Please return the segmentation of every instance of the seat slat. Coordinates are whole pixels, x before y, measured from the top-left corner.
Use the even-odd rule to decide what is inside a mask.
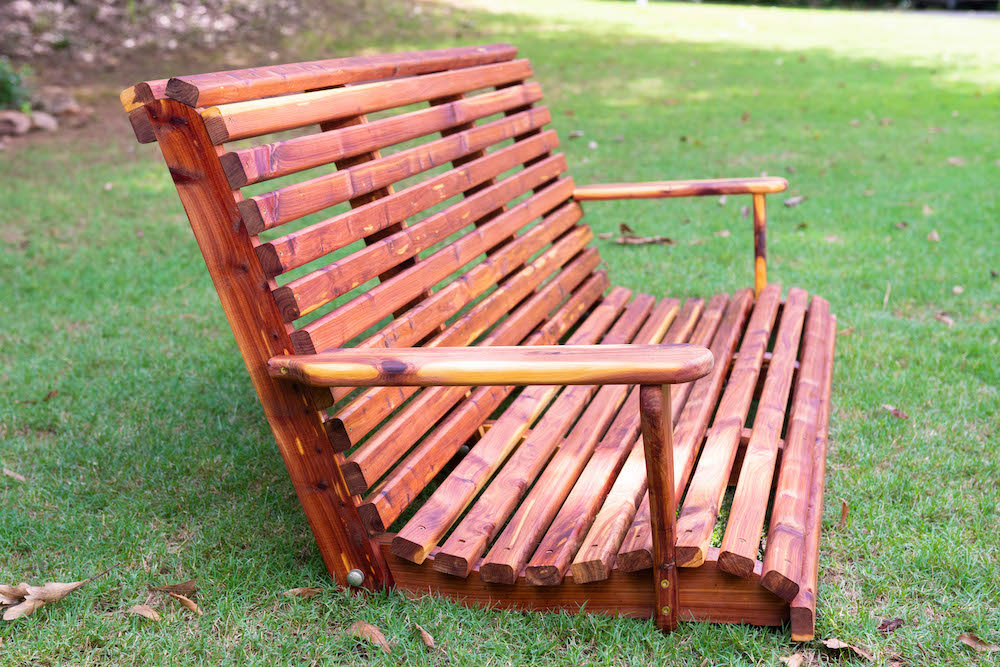
[[[798,352],[808,295],[803,289],[791,288],[788,293],[776,337],[776,341],[741,468],[718,560],[719,569],[748,579],[753,574],[772,485],[782,429]]]
[[[211,140],[216,145],[231,141],[407,105],[461,92],[522,81],[533,74],[529,60],[516,60],[448,71],[329,89],[233,103],[205,108],[202,113]]]
[[[681,497],[692,470],[704,436],[704,431],[715,408],[734,352],[738,343],[753,301],[751,290],[746,289],[735,292],[727,307],[712,341],[710,349],[717,363],[712,372],[691,384],[689,396],[679,418],[675,418],[674,441],[674,469],[675,497]],[[619,567],[628,572],[652,567],[652,538],[649,521],[649,497],[647,492],[619,551],[617,562]]]
[[[565,390],[505,464],[437,553],[432,567],[456,576],[468,576],[474,564],[513,511],[557,446],[570,426],[599,388],[595,386],[573,386]],[[658,343],[677,312],[677,301],[665,300],[649,317],[637,335],[635,330],[619,330],[617,339],[612,334],[606,337],[604,343],[625,342]],[[638,295],[618,323],[633,322],[637,330],[641,319],[633,314],[637,311],[644,311],[643,318],[652,311],[656,299],[647,295]]]
[[[234,189],[294,173],[365,153],[382,149],[440,131],[464,125],[493,114],[523,108],[542,99],[541,87],[536,83],[528,83],[461,99],[456,101],[369,122],[360,126],[348,127],[232,151],[219,156],[227,178]]]
[[[823,503],[826,463],[834,355],[836,339],[836,317],[832,315],[829,319],[829,328],[824,341],[826,345],[826,366],[824,370],[824,382],[819,409],[809,506],[806,523],[806,532],[803,545],[804,555],[799,592],[791,603],[790,616],[791,633],[793,641],[808,641],[814,637],[816,602],[816,593],[818,582],[818,571],[819,543],[822,526]]]
[[[693,475],[677,520],[676,562],[679,567],[697,567],[704,563],[735,458],[743,426],[747,417],[780,301],[782,291],[780,285],[772,284],[764,288],[758,296],[735,361],[729,374],[726,387],[716,411],[713,423],[705,443],[702,447],[697,469]]]
[[[561,246],[547,252],[513,277],[427,344],[435,346],[460,346],[469,345],[505,314],[509,313],[545,279],[559,269],[573,249]],[[480,345],[516,344],[538,324],[547,312],[553,308],[594,270],[600,261],[595,250],[589,249],[584,251],[537,295],[519,307],[497,327],[488,339],[481,341]],[[335,450],[342,451],[358,442],[407,398],[417,392],[417,387],[375,387],[367,390],[337,412],[336,417],[326,423]]]
[[[378,533],[393,523],[441,468],[487,419],[515,387],[478,387],[468,399],[459,404],[369,495],[359,507],[359,512],[371,532]],[[525,341],[526,345],[552,344],[560,340],[566,332],[593,304],[607,286],[606,274],[595,274],[574,293],[552,318],[547,321]],[[604,310],[596,309],[584,322],[580,330],[589,332],[600,326],[605,316]]]
[[[420,145],[383,157],[363,162],[352,167],[306,180],[263,194],[251,197],[239,204],[249,229],[272,228],[400,181],[519,135],[528,130],[542,127],[552,119],[549,111],[542,107],[491,122],[461,133]],[[270,251],[260,257],[272,276],[297,267],[360,238],[357,228],[343,225],[324,225],[322,236],[307,229],[264,244],[261,250]],[[524,161],[506,153],[490,161],[486,161],[466,173],[474,179],[479,174],[494,176]],[[437,188],[439,197],[444,196],[449,184],[462,183],[462,173],[459,169],[448,178],[440,177],[428,188]],[[345,218],[352,223],[358,216]],[[362,128],[370,123],[353,126]]]
[[[773,503],[761,582],[763,586],[785,600],[792,601],[798,592],[803,559],[803,545],[813,462],[815,455],[815,440],[827,351],[823,340],[829,329],[829,303],[817,296],[812,296],[802,341],[801,365],[795,388],[778,481]]]
[[[520,438],[554,397],[561,387],[554,385],[536,385],[525,388],[489,431],[470,451],[394,538],[390,548],[394,554],[417,563],[423,562],[426,556],[505,459]],[[571,338],[571,344],[586,344],[596,342],[604,331],[613,325],[624,308],[631,293],[623,288],[615,288],[597,309],[604,312],[593,330],[578,330]]]
[[[309,313],[442,240],[513,198],[552,180],[565,170],[565,157],[558,154],[444,210],[349,255],[274,290],[274,296],[284,317],[290,322]],[[572,188],[572,180],[564,179],[551,186],[554,192],[537,195],[549,203],[549,209],[562,202],[548,199],[562,194]]]
[[[602,388],[546,467],[535,486],[495,542],[481,565],[480,572],[484,580],[494,583],[510,583],[516,580],[549,525],[573,487],[588,458],[602,439],[612,447],[622,443],[623,447],[635,441],[639,431],[638,394],[634,387],[626,399],[627,386],[615,385]],[[673,322],[663,339],[668,342],[686,342],[701,312],[702,301],[690,301]]]

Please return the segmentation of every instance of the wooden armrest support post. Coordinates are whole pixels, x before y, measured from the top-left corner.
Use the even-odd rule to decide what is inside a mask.
[[[572,195],[576,201],[587,201],[621,199],[639,199],[738,194],[751,194],[753,198],[755,296],[767,285],[766,266],[766,222],[765,195],[784,191],[787,187],[787,180],[779,177],[752,177],[747,178],[663,181],[636,183],[600,184],[577,187]]]
[[[291,379],[311,386],[431,386],[665,384],[685,383],[706,375],[713,368],[713,357],[707,348],[679,343],[675,345],[613,345],[547,346],[398,348],[378,350],[360,349],[339,349],[312,355],[280,355],[268,360],[268,372],[274,377]]]

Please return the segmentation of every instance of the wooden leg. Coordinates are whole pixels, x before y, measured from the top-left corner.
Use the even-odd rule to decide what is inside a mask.
[[[641,428],[644,446],[650,505],[650,523],[653,540],[653,578],[656,600],[655,616],[657,627],[665,631],[671,631],[676,628],[678,603],[677,576],[674,552],[676,539],[676,500],[674,490],[673,438],[670,399],[670,387],[666,385],[643,385],[640,389],[640,412]]]
[[[766,259],[766,211],[764,194],[753,194],[753,201],[754,250],[755,254],[754,272],[755,276],[755,296],[759,295],[761,291],[767,284]]]

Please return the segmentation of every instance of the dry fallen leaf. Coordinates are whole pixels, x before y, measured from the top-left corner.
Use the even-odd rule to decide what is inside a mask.
[[[856,127],[860,125],[860,121],[856,119],[852,119],[849,123],[851,126]]]
[[[958,295],[960,295],[964,293],[964,287],[960,285],[955,285],[952,289],[953,294]]]
[[[199,609],[197,604],[187,597],[178,593],[170,592],[169,595],[175,599],[181,604],[188,609],[199,616],[203,615],[202,611]]]
[[[953,166],[963,166],[965,163],[965,159],[962,157],[947,157],[947,163]]]
[[[928,216],[933,215],[934,211],[929,205],[925,203],[923,206],[922,211],[923,215]]]
[[[948,314],[944,312],[940,312],[935,314],[935,319],[943,323],[950,328],[954,325],[954,321]]]
[[[746,111],[742,113],[740,118],[741,122],[747,122],[751,117],[751,113]]]
[[[610,239],[614,237],[614,234],[610,232],[605,232],[607,233],[601,233],[597,236],[601,239]]]
[[[749,218],[750,214],[750,207],[745,205],[740,208],[740,213],[743,218]]]
[[[852,651],[858,656],[870,661],[874,661],[874,656],[865,649],[844,642],[835,637],[824,640],[823,643],[829,649],[838,651],[846,649]]]
[[[937,230],[932,230],[927,236],[927,240],[933,242],[940,242],[940,237]]]
[[[975,634],[970,632],[959,634],[958,640],[975,651],[981,653],[993,652],[1000,651],[999,647],[982,639]]]
[[[840,243],[841,239],[838,235],[825,235],[824,240],[829,243]]]
[[[0,594],[12,598],[23,598],[27,596],[27,590],[29,586],[27,583],[23,582],[13,586],[0,584]]]
[[[323,589],[318,587],[297,587],[284,592],[283,595],[292,597],[311,598],[323,592]]]
[[[800,667],[804,664],[805,658],[802,653],[795,653],[789,656],[779,657],[779,661],[791,667]]]
[[[0,607],[12,606],[18,604],[22,601],[22,597],[9,597],[0,593]]]
[[[908,226],[908,222],[904,221],[900,221],[895,224],[895,227],[902,230],[902,229],[906,229]]]
[[[841,503],[841,513],[839,525],[840,530],[844,530],[847,525],[849,514],[849,507],[848,502],[844,499],[840,497]]]
[[[894,619],[886,619],[882,621],[878,627],[879,631],[884,634],[890,634],[905,624],[904,620],[900,618]]]
[[[137,604],[128,609],[127,612],[139,615],[152,621],[157,621],[161,620],[160,614],[149,606],[144,604]]]
[[[581,130],[574,130],[570,132],[569,132],[568,136],[570,139],[579,138],[583,136],[584,136],[584,132]]]
[[[796,225],[795,229],[798,230],[804,230],[808,228],[808,222],[801,222]]]
[[[369,623],[362,621],[356,621],[348,628],[348,633],[365,640],[376,646],[380,647],[386,654],[391,654],[391,650],[387,641],[383,633],[375,626]]]
[[[881,408],[889,412],[893,416],[899,419],[907,420],[909,417],[906,413],[890,404],[882,404]]]
[[[783,202],[786,207],[794,207],[802,203],[806,198],[800,195],[798,196],[790,197]]]
[[[197,592],[196,579],[191,579],[181,583],[150,587],[150,590],[169,593],[176,593],[181,595],[190,596],[194,595]]]
[[[415,626],[419,632],[421,641],[427,649],[432,649],[436,648],[435,640],[431,634],[418,624],[415,624]]]
[[[727,195],[721,195],[718,201],[718,205],[723,207],[726,203],[727,199]]]
[[[4,612],[2,620],[9,621],[28,616],[45,604],[45,601],[36,599],[27,599],[14,606],[8,607]]]
[[[90,579],[80,581],[63,583],[61,582],[49,582],[42,586],[28,586],[26,599],[31,599],[40,600],[43,602],[55,602],[60,600],[70,593],[85,585]]]
[[[839,336],[849,336],[853,334],[855,330],[854,325],[845,329],[838,331],[837,334]]]
[[[677,243],[672,239],[665,236],[657,236],[647,237],[637,235],[631,227],[625,223],[620,223],[619,228],[621,235],[614,239],[614,242],[621,245],[636,245],[655,244],[674,245]]]
[[[3,474],[16,480],[22,482],[26,482],[26,478],[22,475],[12,470],[3,467]]]
[[[717,234],[719,237],[726,238],[730,236],[731,234],[730,230],[726,229],[724,229],[719,231],[718,230]]]

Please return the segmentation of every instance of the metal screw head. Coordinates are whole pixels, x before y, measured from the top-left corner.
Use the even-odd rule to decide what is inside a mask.
[[[667,579],[662,579],[660,583],[661,587],[665,589],[669,588],[670,584],[669,580]]]
[[[358,569],[352,569],[347,576],[347,582],[350,586],[355,587],[360,587],[364,582],[365,577],[363,572]]]
[[[670,613],[670,607],[668,606],[664,606],[661,610],[663,615],[669,615]]]

